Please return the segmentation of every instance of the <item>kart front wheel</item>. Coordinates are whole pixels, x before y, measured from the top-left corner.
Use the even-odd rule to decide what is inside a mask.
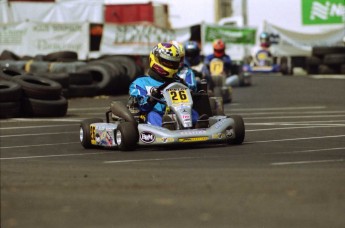
[[[93,148],[95,146],[91,144],[91,136],[90,125],[94,123],[98,123],[103,122],[103,120],[99,118],[94,118],[90,119],[87,119],[82,121],[80,125],[80,141],[82,145],[85,149]]]
[[[235,137],[228,140],[228,144],[234,144],[239,145],[243,143],[245,136],[245,127],[244,122],[242,117],[238,115],[234,115],[230,116],[234,121],[234,126],[233,126]]]
[[[115,131],[115,137],[116,143],[118,146],[119,150],[124,151],[129,151],[134,150],[136,146],[139,139],[138,129],[137,128],[133,122],[123,122],[121,123],[120,123]]]

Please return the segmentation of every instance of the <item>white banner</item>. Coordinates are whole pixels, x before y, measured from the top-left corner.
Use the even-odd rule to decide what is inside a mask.
[[[123,25],[106,23],[108,24],[104,24],[103,30],[103,34],[101,43],[100,47],[100,51],[102,54],[135,55],[148,55],[153,47],[160,42],[168,42],[172,40],[175,40],[180,42],[184,42],[190,39],[190,28],[185,28],[173,30],[171,29],[165,29],[148,24],[127,24]]]
[[[342,44],[342,40],[345,36],[345,29],[343,28],[328,30],[321,33],[301,33],[288,30],[279,27],[269,23],[265,21],[264,27],[264,31],[269,33],[275,37],[277,44],[271,46],[272,53],[278,56],[311,56],[312,46],[334,46]]]
[[[89,51],[89,23],[49,23],[27,22],[22,23],[12,24],[0,24],[0,53],[4,50],[8,50],[20,56],[28,55],[33,56],[41,54],[46,54],[58,51],[73,51],[78,53],[79,59],[86,59]]]

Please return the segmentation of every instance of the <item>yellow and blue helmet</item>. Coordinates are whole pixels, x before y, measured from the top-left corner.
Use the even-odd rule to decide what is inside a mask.
[[[178,47],[177,47],[171,43],[167,43],[163,42],[164,43],[158,43],[152,50],[150,54],[149,59],[150,69],[152,70],[164,79],[165,78],[173,78],[174,74],[176,74],[178,70],[180,64],[181,58],[181,54]]]

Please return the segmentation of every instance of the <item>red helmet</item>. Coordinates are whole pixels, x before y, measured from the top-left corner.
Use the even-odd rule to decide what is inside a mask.
[[[220,57],[224,56],[225,52],[225,43],[220,39],[218,39],[214,41],[213,44],[214,53],[215,57]]]

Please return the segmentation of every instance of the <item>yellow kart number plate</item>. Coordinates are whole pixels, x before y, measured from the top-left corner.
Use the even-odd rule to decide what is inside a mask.
[[[210,70],[212,75],[216,76],[222,74],[223,72],[224,67],[224,63],[221,61],[211,61],[210,66]]]
[[[172,102],[173,104],[182,103],[188,103],[189,101],[186,91],[186,89],[182,89],[184,90],[169,90],[169,94]]]

